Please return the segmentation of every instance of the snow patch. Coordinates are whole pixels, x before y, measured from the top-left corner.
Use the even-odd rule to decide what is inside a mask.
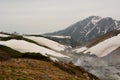
[[[89,33],[93,32],[91,31],[95,29],[95,27],[92,28],[92,29],[88,31],[85,35],[85,38]]]
[[[101,20],[101,17],[94,17],[91,21],[94,25]]]
[[[52,57],[50,57],[51,60],[55,62],[59,62],[60,61],[56,58]]]
[[[48,39],[43,37],[39,37],[29,36],[23,36],[26,38],[34,41],[41,45],[45,46],[56,51],[63,51],[68,47],[66,46],[65,46],[59,43]]]
[[[9,35],[1,34],[0,33],[0,37],[9,37]]]
[[[119,30],[120,30],[120,28],[116,29]]]
[[[90,22],[88,23],[87,24],[84,28],[84,29],[88,27],[91,23]]]
[[[108,30],[109,29],[105,29],[104,34],[106,34]]]
[[[84,51],[88,49],[87,47],[83,47],[73,50],[73,52],[79,53]]]
[[[98,33],[100,33],[101,29],[102,28],[98,27]]]
[[[18,40],[12,39],[13,40],[5,41],[0,41],[0,45],[4,45],[9,47],[13,49],[23,53],[29,52],[33,53],[31,52],[40,53],[43,55],[47,56],[60,57],[65,57],[70,58],[68,56],[64,55],[49,49],[45,48],[41,46],[39,46],[33,43],[30,43],[26,41],[22,40]]]
[[[93,54],[99,57],[103,57],[107,55],[113,51],[120,47],[120,34],[118,34],[118,35],[108,39],[102,42],[101,42],[98,44],[90,48],[83,53],[88,53]]]
[[[115,20],[115,25],[118,26],[118,22],[116,21]]]
[[[73,31],[73,32],[70,33],[74,33],[76,31],[77,27],[75,27]]]
[[[50,36],[53,37],[58,38],[62,38],[71,39],[71,37],[69,36],[59,36],[55,35],[57,36]]]

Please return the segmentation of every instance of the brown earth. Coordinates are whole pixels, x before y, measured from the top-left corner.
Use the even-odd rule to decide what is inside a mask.
[[[0,65],[0,80],[100,80],[96,78],[92,75],[87,73],[88,72],[82,71],[77,67],[73,66],[72,64],[72,67],[70,63],[69,65],[62,63],[64,64],[60,63],[62,64],[56,63],[56,64],[52,62],[48,62],[39,60],[29,59],[10,59],[12,60],[1,62]]]
[[[46,61],[33,59],[23,58],[10,58],[10,53],[7,51],[0,49],[0,80],[99,80],[98,78],[91,74],[85,71],[82,68],[74,66],[73,64],[66,64],[62,62],[57,63],[59,62]]]

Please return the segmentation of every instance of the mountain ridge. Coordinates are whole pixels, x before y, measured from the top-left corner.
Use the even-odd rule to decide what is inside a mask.
[[[108,32],[112,31],[112,30],[120,28],[120,21],[118,20],[116,20],[110,17],[107,17],[103,18],[99,16],[91,16],[89,17],[79,21],[78,22],[73,24],[67,28],[62,30],[51,33],[44,34],[47,35],[56,35],[67,36],[71,36],[71,38],[75,40],[75,41],[79,43],[79,45],[83,45],[86,44],[86,43],[91,41],[107,33]]]

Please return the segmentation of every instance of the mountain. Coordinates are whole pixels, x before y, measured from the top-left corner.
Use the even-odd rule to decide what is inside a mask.
[[[67,36],[71,36],[72,40],[73,39],[78,43],[80,44],[78,45],[82,45],[86,44],[91,41],[111,31],[115,29],[116,29],[120,28],[120,21],[112,19],[111,17],[102,18],[98,16],[91,16],[78,22],[72,25],[67,28],[66,29],[51,33],[47,33],[46,35],[56,35]]]
[[[118,29],[119,30],[110,31],[112,32],[107,33],[104,35],[91,42],[87,45],[80,48],[77,48],[73,50],[74,55],[72,55],[72,56],[74,60],[73,60],[76,65],[83,67],[88,71],[97,76],[102,80],[120,80],[120,59],[119,61],[120,57],[120,30]]]

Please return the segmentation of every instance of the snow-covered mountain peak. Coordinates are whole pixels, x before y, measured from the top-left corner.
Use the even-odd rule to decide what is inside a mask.
[[[91,21],[94,25],[102,19],[102,18],[98,16],[94,16],[96,17],[93,17]]]
[[[90,20],[95,19],[101,19],[103,17],[97,16],[91,16],[87,18],[85,18]]]
[[[74,24],[63,30],[58,31],[53,33],[49,33],[48,35],[55,35],[68,36],[72,36],[70,37],[78,43],[78,44],[83,45],[84,45],[93,40],[111,31],[116,30],[119,28],[120,28],[120,21],[114,19],[110,17],[106,17],[104,18],[97,16],[91,16],[89,17],[84,19]]]
[[[80,24],[85,23],[87,24],[91,22],[94,24],[101,20],[103,18],[99,16],[91,16],[89,17],[84,19],[78,22],[78,23],[82,23]]]

